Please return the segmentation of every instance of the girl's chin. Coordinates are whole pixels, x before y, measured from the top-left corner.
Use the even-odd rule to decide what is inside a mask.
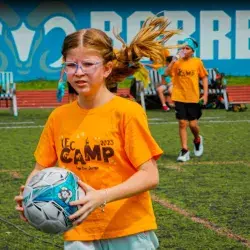
[[[86,96],[90,94],[90,89],[88,88],[80,88],[82,89],[78,89],[76,90],[79,95],[86,95]]]

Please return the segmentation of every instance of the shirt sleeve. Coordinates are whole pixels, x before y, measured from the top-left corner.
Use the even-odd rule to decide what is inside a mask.
[[[198,72],[199,70],[199,77],[202,78],[208,75],[208,73],[204,66],[203,62],[200,60],[199,67]]]
[[[54,134],[53,125],[53,115],[51,114],[47,121],[40,137],[39,142],[35,151],[34,154],[36,160],[41,166],[46,167],[51,167],[55,165],[57,161],[57,156],[55,146]]]
[[[136,168],[140,167],[144,163],[153,158],[156,160],[161,156],[163,152],[154,139],[151,134],[149,129],[146,115],[143,109],[141,108],[136,109],[133,115],[128,122],[125,129],[125,150],[128,157],[133,166]]]

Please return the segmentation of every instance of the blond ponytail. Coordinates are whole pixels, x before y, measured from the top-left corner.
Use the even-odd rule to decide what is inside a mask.
[[[133,75],[141,67],[140,60],[144,57],[150,58],[152,60],[156,63],[165,64],[164,50],[178,47],[178,45],[170,46],[165,45],[168,40],[174,35],[179,34],[182,30],[167,30],[167,28],[170,23],[167,18],[163,17],[149,17],[143,24],[140,30],[128,46],[125,42],[115,30],[113,30],[115,37],[123,44],[120,50],[116,51],[116,57],[113,61],[114,65],[111,75],[107,78],[107,86],[110,84],[119,82],[127,77]]]

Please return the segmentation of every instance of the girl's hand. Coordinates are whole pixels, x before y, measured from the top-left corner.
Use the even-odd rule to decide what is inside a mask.
[[[208,97],[207,96],[203,96],[201,97],[199,102],[202,103],[204,104],[202,105],[206,105],[208,100]]]
[[[20,188],[20,192],[19,195],[15,196],[14,199],[17,204],[15,208],[16,210],[20,212],[20,217],[22,220],[27,222],[28,221],[24,215],[24,208],[22,207],[23,195],[23,191],[25,186],[23,184]]]
[[[96,190],[82,181],[79,181],[79,186],[84,190],[86,195],[81,199],[76,201],[70,202],[70,205],[74,206],[79,205],[82,207],[76,212],[70,216],[69,217],[70,220],[74,220],[73,224],[76,225],[80,224],[82,221],[86,219],[89,214],[97,208],[106,203],[107,195],[106,190]]]

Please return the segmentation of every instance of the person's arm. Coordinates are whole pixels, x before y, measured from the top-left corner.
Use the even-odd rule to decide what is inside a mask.
[[[203,99],[203,104],[206,105],[208,100],[208,78],[209,77],[205,76],[200,80],[202,80],[203,90],[204,91],[203,96],[199,99]]]
[[[172,76],[172,70],[174,65],[176,61],[173,56],[173,60],[170,62],[165,71],[165,75],[168,76]]]
[[[159,181],[159,177],[157,165],[155,160],[151,159],[140,166],[139,170],[137,172],[124,182],[118,185],[111,188],[107,189],[107,193],[106,202],[110,202],[130,197],[146,191],[154,188],[158,185]]]
[[[15,196],[14,199],[16,203],[16,210],[20,212],[20,217],[23,221],[27,221],[27,220],[24,215],[24,210],[22,206],[23,196],[23,191],[25,187],[23,184],[20,188],[20,192],[19,195]],[[27,178],[25,185],[27,185],[33,176],[37,174],[37,173],[43,169],[44,169],[44,167],[37,163],[36,163],[34,168],[32,172],[31,172]]]
[[[206,105],[208,100],[208,73],[203,64],[202,60],[200,60],[199,71],[199,77],[201,78],[203,87],[203,92],[204,90],[203,96],[199,99],[202,100],[203,100],[203,104]]]
[[[69,217],[71,220],[75,220],[74,225],[79,224],[95,209],[99,207],[103,204],[130,197],[149,190],[154,188],[158,185],[159,181],[159,175],[157,165],[155,159],[151,159],[144,163],[139,167],[138,171],[134,174],[128,179],[122,183],[118,185],[107,189],[95,190],[86,184],[80,181],[79,184],[85,191],[86,195],[83,199],[76,201],[70,203],[70,205],[81,205],[82,207],[75,213]]]

